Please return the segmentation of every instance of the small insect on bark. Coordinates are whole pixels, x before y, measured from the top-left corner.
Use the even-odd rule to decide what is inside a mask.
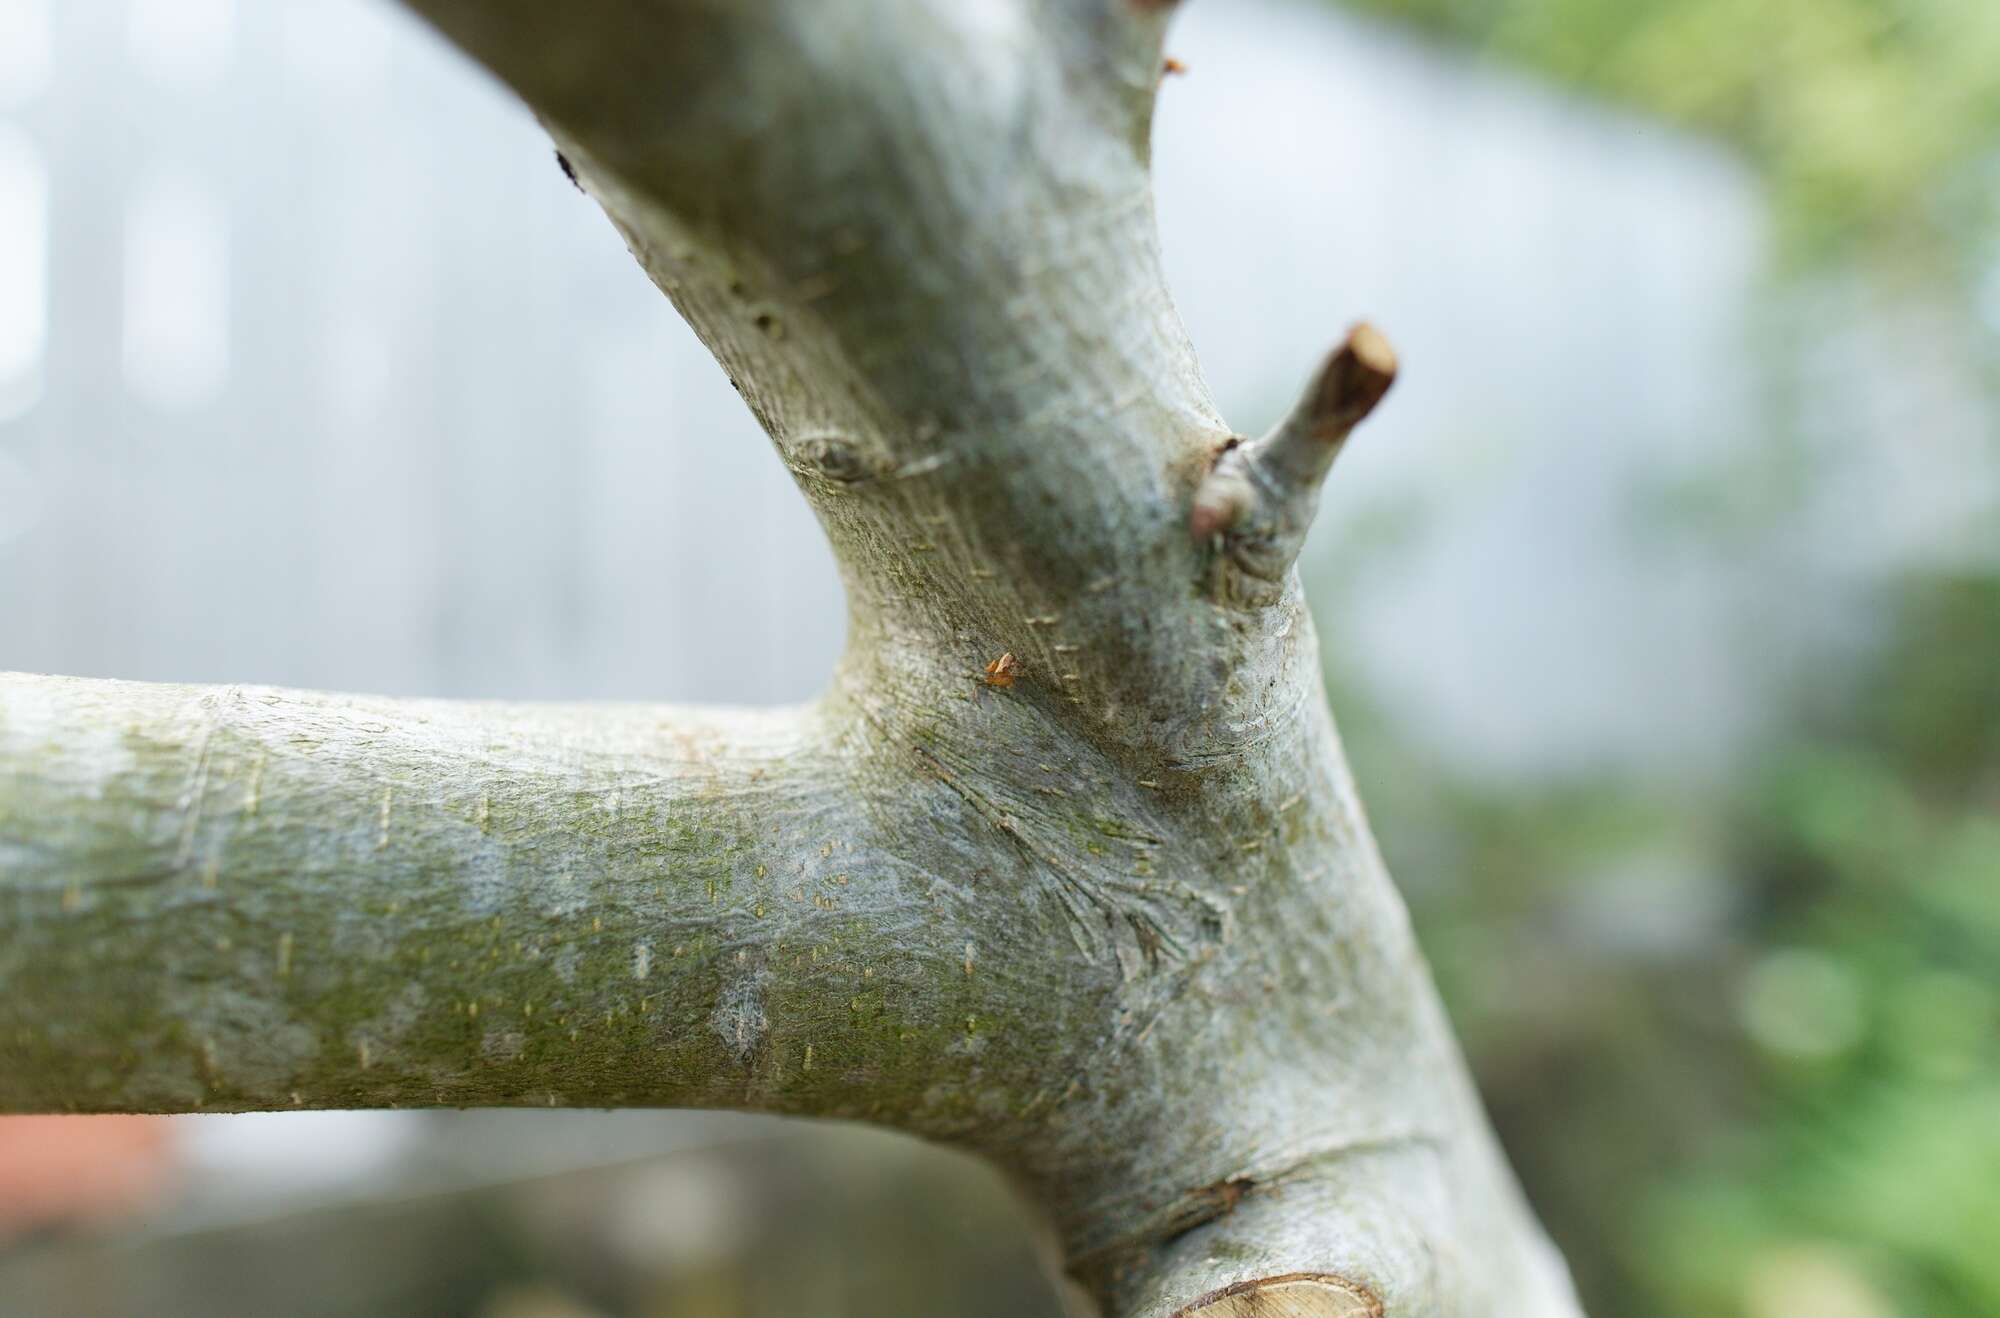
[[[984,680],[988,686],[1005,689],[1014,685],[1020,673],[1020,663],[1011,652],[1006,652],[986,665]]]

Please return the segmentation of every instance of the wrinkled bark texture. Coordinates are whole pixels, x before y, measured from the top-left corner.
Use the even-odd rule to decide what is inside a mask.
[[[1344,767],[1293,562],[1331,454],[1384,387],[1386,344],[1359,331],[1278,432],[1240,448],[1213,409],[1159,271],[1146,161],[1167,5],[1102,0],[408,0],[538,111],[580,181],[726,369],[820,517],[843,565],[851,645],[820,702],[778,711],[481,705],[28,677],[0,679],[0,1109],[86,1111],[505,1104],[701,1106],[867,1120],[985,1154],[1013,1173],[1053,1220],[1073,1274],[1108,1314],[1575,1315],[1570,1288],[1497,1151]]]

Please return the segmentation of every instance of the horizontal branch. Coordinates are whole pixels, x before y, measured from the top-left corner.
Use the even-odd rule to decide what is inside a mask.
[[[1044,832],[1023,807],[1011,842],[991,801],[1007,801],[948,745],[925,751],[912,731],[887,744],[865,719],[819,706],[774,712],[416,701],[0,675],[0,1111],[158,1111],[417,1105],[685,1106],[868,1118],[944,1139],[1021,1147],[1018,1128],[980,1110],[1022,1108],[1050,1065],[1079,1065],[1122,978],[1118,925],[1078,926],[1078,897],[1035,861],[1083,875],[1081,843]],[[1032,706],[1011,703],[998,717],[1034,718]],[[1083,1027],[1065,1036],[1055,1020],[1073,1011]]]
[[[332,697],[266,689],[170,687],[11,675],[0,680],[0,1109],[153,1110],[515,1103],[718,1103],[742,1098],[753,1051],[773,1071],[802,1061],[761,1047],[767,962],[828,932],[857,894],[787,861],[852,829],[838,770],[812,714],[486,705]]]
[[[607,705],[539,706],[335,696],[253,687],[188,687],[0,674],[0,1111],[170,1111],[447,1105],[681,1106],[865,1119],[995,1155],[1058,1198],[1093,1206],[1086,1229],[1108,1246],[1139,1218],[1173,1220],[1148,1189],[1174,1141],[1138,1141],[1155,1116],[1109,1093],[1172,1088],[1145,1078],[1165,1063],[1136,1020],[1159,1013],[1225,932],[1226,898],[1208,843],[1183,844],[1163,790],[1188,790],[1188,778],[1136,784],[1100,753],[1070,744],[1045,700],[987,687],[973,674],[923,708],[838,686],[820,705],[768,712]]]

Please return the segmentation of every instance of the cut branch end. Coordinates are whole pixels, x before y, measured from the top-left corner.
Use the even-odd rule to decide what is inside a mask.
[[[1295,414],[1307,436],[1323,444],[1338,444],[1376,408],[1393,383],[1398,369],[1397,355],[1385,337],[1368,322],[1356,324],[1339,347],[1332,353],[1301,403],[1302,414]]]
[[[1381,332],[1363,321],[1353,326],[1338,347],[1330,354],[1285,419],[1243,454],[1248,463],[1264,472],[1270,485],[1282,495],[1316,485],[1322,480],[1349,433],[1373,412],[1394,383],[1398,368],[1397,355]]]
[[[1240,1283],[1208,1295],[1179,1311],[1173,1318],[1382,1318],[1383,1308],[1374,1295],[1363,1287],[1339,1277],[1295,1274]]]
[[[1319,487],[1347,437],[1378,405],[1395,380],[1398,367],[1395,351],[1379,331],[1365,322],[1355,325],[1325,361],[1284,421],[1255,443],[1227,448],[1195,492],[1189,519],[1190,534],[1200,543],[1221,537],[1222,594],[1243,602],[1268,603],[1297,557],[1317,508]]]

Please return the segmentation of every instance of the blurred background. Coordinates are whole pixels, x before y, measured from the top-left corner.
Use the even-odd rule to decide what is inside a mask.
[[[1199,0],[1177,22],[1156,133],[1160,216],[1172,284],[1226,417],[1249,434],[1267,427],[1348,320],[1369,316],[1400,346],[1406,375],[1332,478],[1306,565],[1336,707],[1370,811],[1516,1166],[1598,1318],[1979,1318],[2000,1313],[2000,211],[2000,5],[1959,0]],[[557,166],[526,113],[384,0],[0,0],[0,668],[157,680],[273,683],[418,695],[772,702],[810,696],[842,643],[840,590],[815,526],[723,377]],[[900,1139],[700,1114],[366,1113],[0,1122],[0,1311],[10,1315],[433,1314],[484,1318],[1053,1313],[1029,1230],[996,1176]]]

